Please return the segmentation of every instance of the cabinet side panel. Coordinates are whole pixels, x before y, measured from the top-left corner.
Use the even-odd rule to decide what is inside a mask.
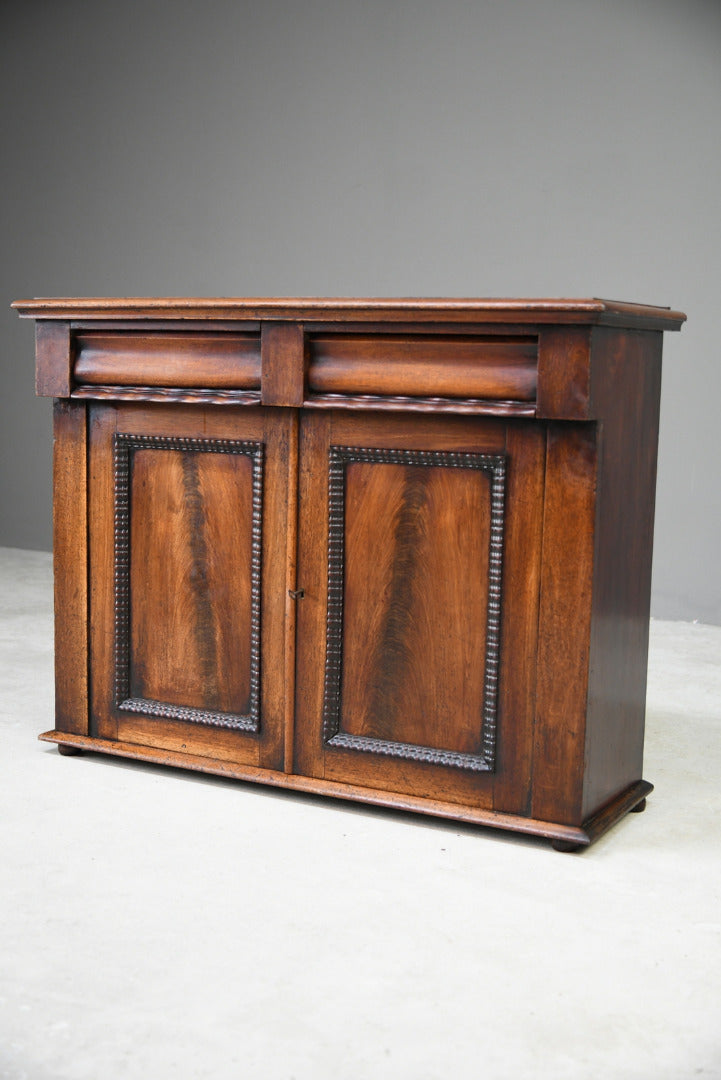
[[[591,655],[585,761],[586,771],[583,801],[584,819],[641,777],[644,730],[650,596],[661,369],[661,332],[634,332],[597,328],[593,336],[593,397],[598,416],[602,416],[601,467],[599,476]]]
[[[54,454],[53,458],[54,492],[53,534],[55,589],[55,689],[56,729],[77,734],[88,734],[88,592],[86,461],[87,450],[86,406],[82,403],[56,401],[54,405]]]
[[[596,424],[549,424],[547,435],[547,446],[538,648],[537,691],[534,749],[532,817],[577,826],[582,820],[583,764],[592,600],[597,453]]]

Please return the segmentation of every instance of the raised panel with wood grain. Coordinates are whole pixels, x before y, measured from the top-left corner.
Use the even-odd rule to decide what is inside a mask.
[[[263,750],[281,764],[283,731],[282,688],[267,685],[283,666],[285,561],[273,540],[274,532],[287,529],[285,458],[280,449],[288,418],[244,411],[209,416],[203,409],[175,410],[166,406],[132,407],[94,406],[91,413],[90,498],[97,539],[90,552],[94,589],[91,596],[92,658],[95,721],[98,731],[148,742],[213,753],[212,729],[219,729],[216,745],[233,759],[260,762]],[[266,497],[267,471],[276,481]]]
[[[325,739],[328,745],[476,770],[493,769],[503,540],[505,458],[500,455],[332,447],[329,456],[329,521],[328,650],[336,644],[333,670],[328,663],[324,708]]]
[[[520,516],[506,493],[507,470],[513,468],[513,495],[522,486],[542,483],[543,445],[534,429],[527,428],[521,441],[510,448],[505,425],[489,421],[481,425],[465,420],[425,420],[422,433],[392,417],[341,417],[330,415],[303,418],[300,455],[306,462],[301,488],[299,577],[306,591],[299,609],[300,672],[296,734],[297,760],[313,774],[411,791],[417,782],[461,801],[524,801],[526,776],[510,791],[499,747],[507,740],[527,740],[532,728],[532,712],[513,708],[503,674],[512,670],[515,689],[523,693],[534,680],[527,653],[534,633],[537,594],[521,614],[516,607],[512,588],[506,605],[503,586],[504,574],[537,582],[538,548],[518,545],[518,533],[537,536],[540,524],[530,502]],[[322,670],[302,662],[311,653],[324,658]],[[323,514],[302,510],[323,505]]]
[[[263,444],[257,441],[197,439],[116,434],[114,441],[116,490],[115,541],[116,567],[116,703],[120,709],[254,731],[259,730],[259,674]]]
[[[662,331],[679,329],[685,316],[669,309],[601,300],[175,299],[34,299],[14,306],[36,320],[37,393],[55,398],[56,721],[42,737],[69,754],[84,749],[545,836],[565,850],[587,845],[632,810],[642,809],[652,786],[641,777]]]

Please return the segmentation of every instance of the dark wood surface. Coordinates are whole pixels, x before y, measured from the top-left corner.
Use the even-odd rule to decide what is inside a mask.
[[[539,336],[538,382],[539,386],[537,413],[538,417],[569,420],[581,420],[590,418],[591,329],[587,327],[543,328]]]
[[[130,542],[130,696],[231,714],[247,714],[251,707],[251,633],[253,578],[253,459],[240,452],[205,452],[190,445],[159,442],[146,448],[138,446],[132,455]],[[220,447],[232,447],[233,443],[225,439]],[[204,439],[198,447],[209,446]]]
[[[481,468],[453,468],[444,464],[431,465],[400,459],[395,463],[350,462],[345,469],[345,516],[342,632],[341,729],[344,733],[474,755],[482,754],[481,723],[484,696],[490,537],[490,476]],[[463,527],[464,521],[474,521],[474,529]]]
[[[185,333],[117,332],[80,332],[75,335],[75,361],[73,374],[76,385],[124,385],[131,379],[134,385],[185,387],[260,389],[261,373],[260,335],[251,333],[199,333],[195,331]]]
[[[55,397],[56,728],[46,736],[69,752],[90,749],[548,836],[564,849],[586,846],[643,801],[651,788],[641,776],[662,329],[678,329],[685,316],[667,309],[592,300],[155,300],[47,300],[17,303],[20,313],[37,318],[37,392]]]
[[[553,424],[546,426],[547,439],[538,638],[533,777],[532,816],[541,818],[545,815],[568,824],[580,824],[583,777],[583,754],[590,657],[589,642],[592,602],[595,505],[598,460],[596,424]]]
[[[526,541],[540,532],[540,507],[533,497],[541,485],[543,456],[538,434],[530,424],[520,432],[499,421],[450,418],[319,413],[301,417],[298,580],[306,592],[298,610],[295,756],[297,770],[320,777],[455,800],[468,805],[514,809],[527,804],[532,716],[515,708],[531,698],[535,668],[528,655],[537,622],[537,549]],[[499,630],[500,671],[495,716],[499,753],[510,763],[510,746],[515,746],[522,763],[518,770],[484,769],[475,759],[452,761],[431,751],[480,754],[486,675],[490,524],[489,485],[473,468],[458,468],[458,478],[447,479],[454,466],[434,464],[430,453],[508,458],[508,482],[501,549],[502,577],[525,586],[503,588]],[[395,454],[429,452],[429,463],[423,466],[370,464],[364,472],[372,484],[373,508],[369,516],[357,505],[364,500],[355,480],[344,479],[351,503],[342,533],[331,537],[328,473],[331,446],[368,451],[380,447]],[[350,745],[338,736],[324,742],[324,726],[329,725],[334,679],[340,694],[339,735],[373,735],[389,744],[386,748]],[[340,622],[329,613],[335,568],[330,557],[336,544],[345,549],[339,587],[344,600]],[[462,533],[479,531],[479,538],[464,537]]]
[[[303,327],[297,323],[282,322],[273,324],[265,324],[262,329],[262,351],[263,367],[261,396],[263,405],[300,406],[305,398],[305,348]]]
[[[287,644],[284,633],[288,473],[286,455],[290,418],[275,410],[208,410],[186,406],[91,406],[90,475],[91,651],[94,730],[103,738],[120,738],[282,768],[285,714],[283,676]],[[130,441],[133,449],[126,501],[131,510],[126,526],[117,514],[125,480],[118,474],[117,439]],[[252,458],[243,451],[263,447],[263,486],[254,490]],[[254,667],[258,668],[260,717],[253,718],[251,694]],[[127,578],[119,570],[119,549],[127,527]],[[257,569],[251,564],[257,527]],[[122,707],[127,684],[127,698],[141,704]],[[253,600],[256,575],[260,593]]]
[[[386,396],[446,397],[533,401],[536,394],[537,345],[536,338],[478,337],[427,335],[336,335],[312,335],[309,341],[309,389],[313,394],[335,393],[355,395],[370,393]]]
[[[17,301],[12,305],[21,316],[43,319],[149,319],[211,319],[363,321],[381,319],[385,321],[464,322],[600,323],[649,329],[678,329],[686,317],[683,313],[656,306],[590,298],[578,299],[556,298],[539,299],[493,298],[299,298],[39,298]]]
[[[84,735],[89,729],[88,634],[89,603],[88,580],[88,542],[86,465],[87,459],[87,417],[85,404],[58,399],[53,408],[53,482],[54,488],[53,521],[54,600],[55,622],[55,721],[57,729]]]
[[[398,793],[296,774],[290,775],[267,768],[258,768],[229,761],[208,759],[197,755],[160,750],[149,746],[98,739],[56,731],[48,731],[39,736],[40,741],[56,744],[61,753],[76,755],[87,751],[132,759],[148,763],[207,773],[221,777],[287,789],[294,793],[316,795],[368,804],[395,810],[407,811],[550,839],[559,851],[575,851],[587,847],[630,812],[642,807],[653,786],[643,780],[634,784],[581,826],[567,826],[551,821],[541,821],[528,816],[463,806],[451,802]]]
[[[155,386],[137,386],[121,384],[102,385],[88,384],[75,387],[71,392],[71,397],[76,400],[147,402],[232,406],[260,404],[260,392],[236,390]]]
[[[598,328],[594,330],[594,363],[592,390],[595,410],[605,417],[600,434],[602,461],[598,482],[594,550],[593,612],[589,647],[593,661],[590,667],[584,757],[585,764],[582,813],[585,818],[641,776],[643,756],[654,513],[661,379],[662,334],[629,332],[621,334]]]
[[[363,411],[394,413],[414,413],[438,415],[461,415],[517,417],[532,417],[536,415],[535,403],[514,401],[501,401],[489,399],[431,398],[410,395],[406,396],[331,394],[310,394],[303,403],[304,409],[341,409],[354,412]]]
[[[506,518],[504,532],[504,547],[498,712],[493,807],[500,812],[530,815],[533,786],[534,715],[537,690],[537,663],[539,612],[543,549],[544,476],[546,461],[546,441],[544,427],[528,422],[514,421],[505,425],[505,448],[508,460],[506,483]]]
[[[36,345],[35,385],[36,395],[60,398],[68,397],[70,392],[73,360],[70,326],[68,322],[38,322],[35,329]]]

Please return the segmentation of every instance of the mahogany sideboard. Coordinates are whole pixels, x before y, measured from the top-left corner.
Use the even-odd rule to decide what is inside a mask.
[[[36,322],[37,394],[54,397],[56,728],[40,736],[67,754],[89,750],[545,836],[563,851],[588,845],[629,811],[642,809],[651,786],[642,777],[651,561],[663,330],[679,330],[685,315],[663,308],[598,300],[37,299],[13,305]]]

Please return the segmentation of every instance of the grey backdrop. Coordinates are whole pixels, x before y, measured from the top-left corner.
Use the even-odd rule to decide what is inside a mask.
[[[714,0],[165,0],[127,0],[123,3],[8,0],[0,4],[3,170],[0,545],[50,547],[50,404],[32,397],[33,329],[6,309],[13,298],[35,295],[596,295],[680,306],[690,318],[680,335],[666,335],[652,612],[658,616],[721,623],[719,437],[719,294],[721,284],[721,4]]]

